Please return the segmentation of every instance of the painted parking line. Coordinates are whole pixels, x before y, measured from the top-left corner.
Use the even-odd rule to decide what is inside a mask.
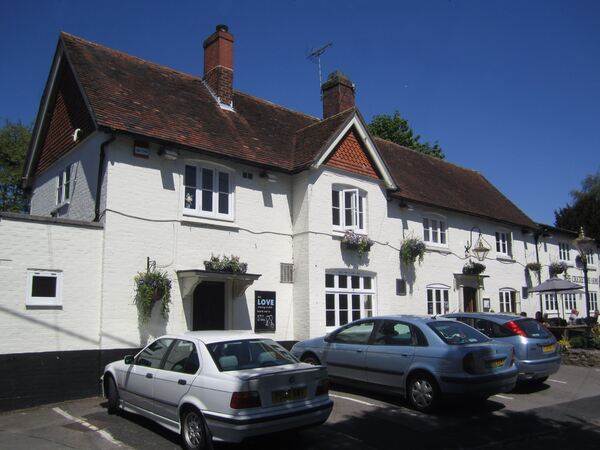
[[[351,401],[364,405],[372,407],[379,407],[382,405],[379,405],[360,400],[350,397],[343,396],[329,393],[329,397],[330,397],[342,399]]]
[[[121,447],[126,447],[122,442],[116,439],[108,432],[97,427],[82,419],[73,416],[68,413],[60,408],[56,407],[52,409],[54,411],[67,419],[77,423],[96,433],[106,440],[115,445]]]
[[[510,400],[514,400],[514,397],[505,396],[503,395],[497,394],[493,396],[496,397],[503,399]]]
[[[553,379],[548,379],[548,381],[561,384],[569,384],[565,381],[564,381]]]

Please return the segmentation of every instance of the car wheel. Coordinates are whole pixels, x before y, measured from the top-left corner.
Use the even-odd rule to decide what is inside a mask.
[[[302,356],[301,361],[312,365],[320,365],[320,363],[318,359],[315,355],[311,354],[307,354]]]
[[[430,412],[436,409],[440,396],[436,381],[430,375],[424,374],[415,374],[410,380],[408,387],[408,399],[410,404],[416,409],[423,412]]]
[[[120,402],[119,399],[119,395],[117,387],[115,382],[112,376],[108,376],[106,387],[106,396],[108,401],[108,405],[107,409],[109,414],[114,414],[118,411]]]
[[[189,409],[182,415],[181,435],[183,443],[183,447],[188,450],[195,450],[210,449],[210,441],[207,428],[201,414],[195,409]]]

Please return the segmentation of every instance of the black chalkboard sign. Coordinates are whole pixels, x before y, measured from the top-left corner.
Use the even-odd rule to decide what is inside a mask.
[[[255,332],[276,332],[276,292],[270,291],[255,291]]]

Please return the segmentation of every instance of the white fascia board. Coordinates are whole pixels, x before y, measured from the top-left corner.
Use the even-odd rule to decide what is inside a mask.
[[[27,168],[26,175],[28,179],[31,177],[31,166],[39,149],[38,150],[40,135],[40,133],[46,123],[48,110],[50,104],[50,100],[54,94],[58,73],[64,54],[64,50],[61,43],[58,49],[53,64],[50,77],[49,78],[49,85],[47,90],[45,91],[46,95],[42,102],[44,102],[41,111],[40,109],[41,119],[39,116],[32,137],[33,143],[31,148],[32,150],[29,159],[27,162]]]
[[[318,168],[323,164],[352,127],[354,128],[365,146],[377,169],[382,176],[385,184],[388,189],[395,189],[396,187],[392,177],[384,163],[362,122],[355,114],[354,116],[338,134],[313,166],[313,168]]]

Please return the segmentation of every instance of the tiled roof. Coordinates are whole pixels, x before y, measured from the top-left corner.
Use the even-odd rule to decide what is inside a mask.
[[[407,200],[494,219],[527,227],[535,228],[534,222],[478,172],[464,168],[440,159],[423,154],[380,138],[375,138],[376,144],[394,177],[399,190],[394,195]]]
[[[98,126],[135,134],[177,145],[290,172],[307,169],[358,111],[353,108],[323,120],[290,110],[243,93],[235,92],[233,102],[235,111],[221,109],[201,78],[170,69],[99,45],[68,34],[62,33],[61,37],[67,56],[84,91]],[[420,153],[381,139],[375,139],[378,150],[400,189],[395,195],[408,200],[534,228],[535,224],[511,202],[478,173]]]

